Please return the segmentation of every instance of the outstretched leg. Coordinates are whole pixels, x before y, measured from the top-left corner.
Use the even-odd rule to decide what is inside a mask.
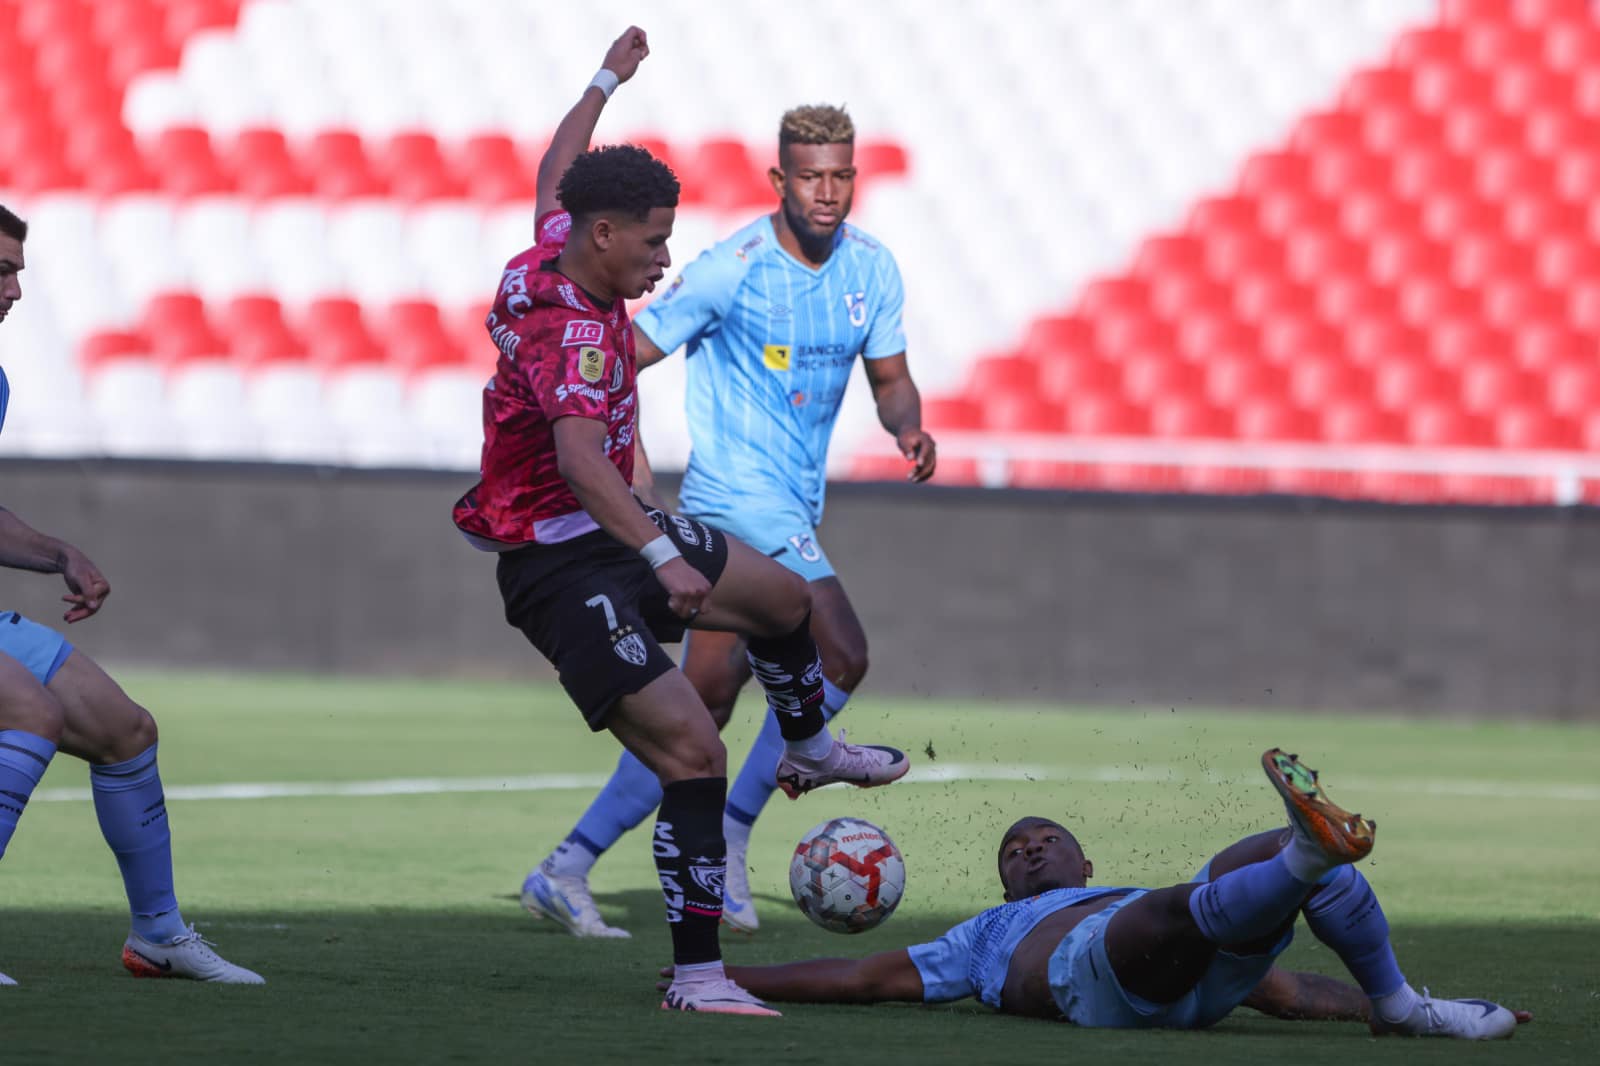
[[[1319,878],[1337,866],[1363,858],[1372,848],[1373,824],[1334,805],[1318,786],[1315,775],[1294,758],[1274,748],[1263,755],[1263,767],[1284,800],[1291,822],[1290,842],[1270,858],[1236,868],[1203,885],[1186,884],[1150,892],[1118,911],[1106,926],[1105,951],[1118,980],[1127,992],[1156,1004],[1173,1003],[1195,988],[1222,947],[1239,954],[1258,953],[1264,942],[1280,940]]]

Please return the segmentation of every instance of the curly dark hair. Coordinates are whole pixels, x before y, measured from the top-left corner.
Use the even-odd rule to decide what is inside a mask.
[[[619,212],[644,222],[653,208],[678,206],[680,185],[670,168],[643,148],[628,143],[592,149],[576,157],[559,180],[557,195],[562,207],[576,219],[586,219],[608,212]]]
[[[0,232],[13,239],[22,242],[26,240],[29,225],[23,220],[4,206],[0,204]]]

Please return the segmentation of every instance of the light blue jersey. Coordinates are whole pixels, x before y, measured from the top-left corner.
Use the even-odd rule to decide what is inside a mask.
[[[3,430],[9,401],[10,388],[3,367],[0,367],[0,430]]]
[[[770,217],[763,216],[697,257],[666,292],[633,321],[664,353],[687,345],[688,384],[687,411],[692,449],[679,497],[683,511],[692,516],[789,512],[816,526],[822,517],[828,444],[855,361],[888,357],[904,353],[903,288],[897,265],[887,248],[849,224],[840,226],[832,256],[817,270],[803,264],[781,249]]]
[[[999,1009],[1011,958],[1018,945],[1044,918],[1065,908],[1109,895],[1139,891],[1127,888],[1060,888],[989,909],[953,928],[937,940],[909,948],[909,954],[923,980],[925,1002],[943,1002],[974,996],[988,1006]]]

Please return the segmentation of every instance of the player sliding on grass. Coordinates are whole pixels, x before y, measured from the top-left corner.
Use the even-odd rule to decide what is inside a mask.
[[[1443,1000],[1415,992],[1404,978],[1390,946],[1386,918],[1366,880],[1351,865],[1372,848],[1374,824],[1333,804],[1298,758],[1272,748],[1261,761],[1288,809],[1290,829],[1246,838],[1216,855],[1194,882],[1158,889],[1086,887],[1093,868],[1073,835],[1051,819],[1023,818],[1004,833],[997,861],[1006,903],[957,926],[934,942],[854,960],[828,959],[773,966],[728,968],[735,981],[773,1001],[865,1003],[888,1001],[943,1002],[974,996],[997,1010],[1103,1028],[1205,1028],[1243,1004],[1283,1018],[1368,1020],[1373,1033],[1491,1039],[1509,1036],[1532,1016],[1480,1000]],[[1276,970],[1272,961],[1290,944],[1296,915],[1304,915],[1315,936],[1334,950],[1361,986],[1360,991],[1326,977]]]
[[[644,507],[630,491],[637,417],[634,337],[623,302],[651,290],[664,273],[679,186],[668,168],[638,147],[586,148],[610,92],[632,76],[649,51],[644,32],[631,27],[611,47],[593,81],[557,128],[538,173],[538,244],[510,260],[486,324],[502,355],[484,396],[482,480],[457,503],[453,519],[476,546],[499,553],[497,574],[507,619],[556,666],[561,682],[593,730],[607,729],[661,781],[663,795],[654,834],[654,851],[678,968],[663,1008],[739,1014],[776,1014],[725,977],[718,942],[726,848],[720,824],[726,791],[726,754],[706,705],[658,643],[679,640],[686,626],[746,634],[752,663],[780,720],[785,746],[781,770],[797,793],[839,780],[862,786],[883,785],[905,774],[909,761],[896,749],[847,745],[831,737],[822,714],[822,670],[809,629],[810,593],[803,579],[738,540],[702,523]]]
[[[174,889],[170,834],[157,762],[157,727],[150,713],[136,703],[88,656],[51,629],[8,611],[0,611],[0,857],[4,854],[33,791],[58,749],[88,761],[98,823],[120,866],[133,923],[122,952],[122,962],[135,976],[188,978],[225,983],[263,984],[261,976],[223,960],[181,916]],[[0,507],[0,567],[60,574],[68,587],[66,623],[88,619],[100,609],[111,588],[99,569],[76,547],[38,532]],[[27,224],[0,206],[0,322],[22,296],[18,275],[23,268]],[[10,387],[0,368],[0,428],[4,423]],[[0,973],[0,985],[16,984]]]
[[[935,471],[935,440],[921,428],[919,392],[907,368],[901,277],[885,246],[845,221],[852,207],[854,123],[840,107],[810,106],[791,109],[780,122],[777,163],[769,175],[780,205],[699,256],[635,322],[640,368],[686,345],[689,381],[688,416],[694,445],[680,493],[684,515],[731,532],[805,579],[811,588],[814,632],[824,668],[824,713],[830,720],[841,711],[868,669],[864,630],[819,541],[828,444],[853,367],[860,356],[882,424],[908,459],[910,480],[926,481]],[[587,876],[597,858],[660,803],[661,789],[647,767],[625,752],[613,776],[571,833],[525,880],[521,898],[531,914],[553,916],[578,936],[628,936],[603,921],[588,891]],[[783,752],[779,720],[770,712],[729,793],[723,823],[728,849],[723,922],[744,932],[759,928],[745,862],[751,828],[775,788],[773,769]],[[687,639],[682,668],[720,725],[725,724],[751,671],[742,637],[730,632],[696,632]]]

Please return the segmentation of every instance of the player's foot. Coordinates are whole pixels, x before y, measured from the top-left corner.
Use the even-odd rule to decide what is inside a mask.
[[[1375,823],[1359,815],[1346,812],[1327,797],[1318,782],[1318,773],[1299,762],[1298,757],[1274,747],[1263,754],[1262,763],[1267,775],[1284,800],[1293,827],[1331,859],[1341,863],[1357,862],[1371,852],[1374,843]]]
[[[668,989],[661,1005],[662,1010],[769,1017],[780,1017],[781,1013],[772,1009],[725,976],[708,980],[674,981]]]
[[[888,746],[847,744],[845,731],[841,730],[835,737],[833,747],[827,756],[816,762],[802,758],[786,751],[778,764],[776,774],[778,785],[790,799],[797,799],[801,795],[819,787],[838,782],[848,783],[863,788],[885,785],[899,779],[909,770],[909,761],[902,751]]]
[[[727,851],[723,899],[722,922],[731,928],[741,933],[754,934],[759,928],[759,921],[754,906],[748,878],[746,849],[730,846]]]
[[[1416,1005],[1407,1017],[1397,1022],[1385,1021],[1375,1014],[1368,1026],[1374,1035],[1402,1035],[1484,1040],[1509,1038],[1514,1035],[1518,1022],[1516,1014],[1503,1006],[1481,999],[1434,999],[1425,987]]]
[[[122,961],[126,969],[136,977],[161,978],[183,978],[209,982],[241,984],[265,984],[264,979],[258,974],[229,962],[219,956],[191,924],[185,933],[166,944],[154,943],[135,933],[130,933],[123,948]]]
[[[0,973],[0,987],[7,986],[16,986],[17,982],[3,973]]]
[[[520,896],[523,908],[536,917],[548,917],[560,923],[576,937],[613,938],[630,938],[631,934],[626,930],[608,925],[601,916],[589,890],[586,878],[553,876],[536,867],[525,879]]]

